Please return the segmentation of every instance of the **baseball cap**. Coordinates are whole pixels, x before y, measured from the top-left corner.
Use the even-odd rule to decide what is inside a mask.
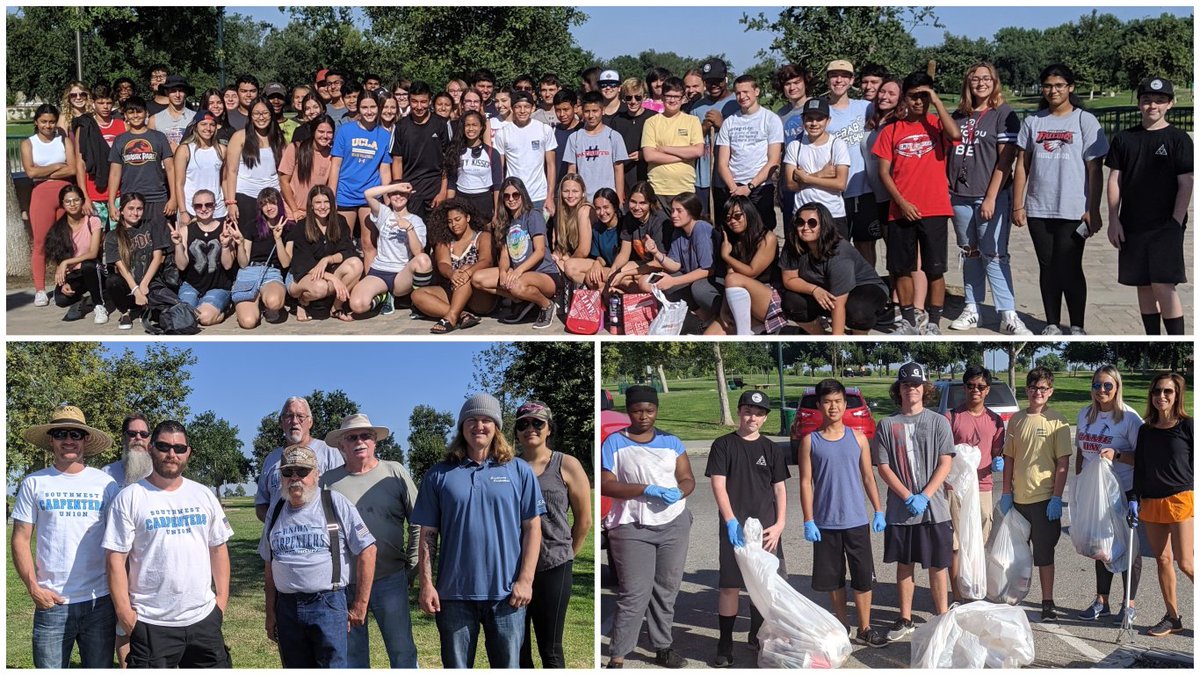
[[[1137,96],[1139,97],[1145,94],[1159,94],[1168,96],[1172,101],[1174,98],[1174,92],[1172,83],[1167,79],[1154,77],[1143,80],[1139,85],[1137,91]]]
[[[315,78],[315,83],[319,84],[325,81],[329,72],[329,69],[322,69],[317,72]]]
[[[724,80],[728,75],[727,66],[723,60],[715,58],[706,61],[701,65],[700,72],[703,80]]]
[[[761,408],[769,412],[771,408],[769,396],[761,391],[755,390],[743,392],[740,397],[738,403],[738,407],[745,406],[753,406]]]
[[[897,377],[897,382],[908,384],[922,384],[928,382],[926,374],[926,370],[924,366],[915,362],[909,362],[900,367]]]
[[[511,93],[510,98],[511,104],[515,106],[517,103],[522,102],[533,104],[534,102],[532,93],[522,90],[516,90]]]
[[[824,117],[830,117],[831,113],[828,101],[823,98],[810,98],[804,105],[802,109],[802,115],[806,116],[810,112],[818,114]]]
[[[286,449],[283,453],[280,464],[280,468],[295,467],[303,467],[317,470],[318,466],[316,456],[313,450],[305,446],[294,446]]]
[[[546,404],[540,401],[528,401],[518,408],[516,416],[517,420],[528,418],[537,419],[547,422],[551,422],[553,418],[551,410]]]
[[[826,73],[834,71],[842,71],[847,72],[853,75],[855,71],[853,65],[850,61],[842,59],[834,60],[829,63],[826,68]]]
[[[603,85],[607,84],[612,85],[619,85],[620,81],[618,72],[614,70],[605,70],[600,75],[598,79],[598,84]]]
[[[264,98],[268,98],[273,95],[279,95],[287,98],[287,90],[281,83],[275,82],[271,82],[264,87],[263,96]]]

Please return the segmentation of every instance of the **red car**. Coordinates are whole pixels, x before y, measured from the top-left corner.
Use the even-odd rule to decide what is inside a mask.
[[[791,447],[793,459],[803,437],[819,428],[822,420],[822,415],[818,408],[818,401],[814,387],[807,387],[801,397],[796,416],[790,431]],[[858,387],[846,387],[846,409],[842,420],[846,426],[859,430],[870,440],[875,435],[876,425],[866,400]]]
[[[631,420],[625,413],[612,409],[612,394],[606,390],[602,390],[602,407],[600,419],[601,443],[611,434],[627,427]],[[607,514],[611,507],[612,499],[602,495],[600,499],[600,510],[599,519],[602,520]]]

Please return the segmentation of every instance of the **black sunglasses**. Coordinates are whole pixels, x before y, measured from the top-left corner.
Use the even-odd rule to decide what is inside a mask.
[[[964,388],[968,390],[983,391],[988,389],[991,386],[987,384],[965,384]]]
[[[56,440],[62,440],[67,439],[79,441],[88,437],[88,433],[79,429],[54,429],[47,432],[50,437]]]
[[[128,438],[149,438],[151,434],[149,431],[126,431],[124,435]]]
[[[281,469],[281,475],[286,478],[298,477],[305,478],[311,473],[312,469],[305,467],[290,467],[288,468]]]
[[[1096,382],[1091,384],[1091,389],[1094,391],[1098,391],[1102,389],[1106,392],[1112,392],[1115,388],[1115,384],[1111,382]]]
[[[540,430],[544,429],[546,425],[545,420],[525,418],[517,421],[514,428],[518,431],[523,431],[532,425],[535,429]]]
[[[642,101],[645,97],[642,95],[628,95],[623,97],[626,102],[630,101]]]
[[[177,455],[182,455],[187,454],[190,450],[189,446],[185,444],[173,444],[163,441],[158,441],[154,443],[155,449],[159,452],[165,454],[173,452]]]
[[[1151,394],[1155,396],[1162,395],[1172,396],[1176,393],[1174,389],[1156,387],[1151,390]]]

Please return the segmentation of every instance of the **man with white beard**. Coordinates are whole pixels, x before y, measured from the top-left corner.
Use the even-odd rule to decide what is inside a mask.
[[[145,416],[139,413],[133,413],[123,420],[121,440],[123,449],[122,459],[104,466],[101,470],[112,477],[122,489],[150,475],[153,469],[152,459],[150,455],[150,426]]]
[[[318,467],[321,474],[344,464],[344,459],[338,449],[329,447],[323,440],[312,438],[311,433],[313,422],[312,412],[308,401],[302,397],[294,396],[287,399],[281,410],[279,421],[285,440],[284,445],[273,450],[265,457],[257,484],[257,491],[255,499],[256,515],[260,521],[264,521],[268,510],[281,496],[281,480],[279,463],[285,446],[300,445],[310,448],[317,457]]]

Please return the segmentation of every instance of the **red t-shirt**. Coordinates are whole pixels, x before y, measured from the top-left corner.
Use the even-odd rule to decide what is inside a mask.
[[[99,125],[100,130],[103,138],[109,147],[111,147],[116,138],[126,131],[126,125],[123,119],[112,117],[109,126]],[[107,191],[102,192],[97,190],[95,183],[91,175],[85,172],[86,190],[89,199],[103,203],[107,203],[108,195]]]
[[[1004,444],[1005,426],[1001,417],[994,412],[985,408],[983,413],[977,417],[969,413],[962,406],[945,414],[946,418],[950,421],[955,444],[963,443],[980,448],[980,462],[977,468],[980,492],[991,491],[993,487],[991,464],[993,458],[1001,456]]]
[[[924,120],[891,122],[882,128],[871,152],[878,157],[891,162],[890,174],[901,194],[920,211],[922,217],[947,217],[953,215],[947,177],[947,153],[951,144],[943,137],[940,117],[928,113]],[[904,218],[893,199],[889,216],[892,221]]]

